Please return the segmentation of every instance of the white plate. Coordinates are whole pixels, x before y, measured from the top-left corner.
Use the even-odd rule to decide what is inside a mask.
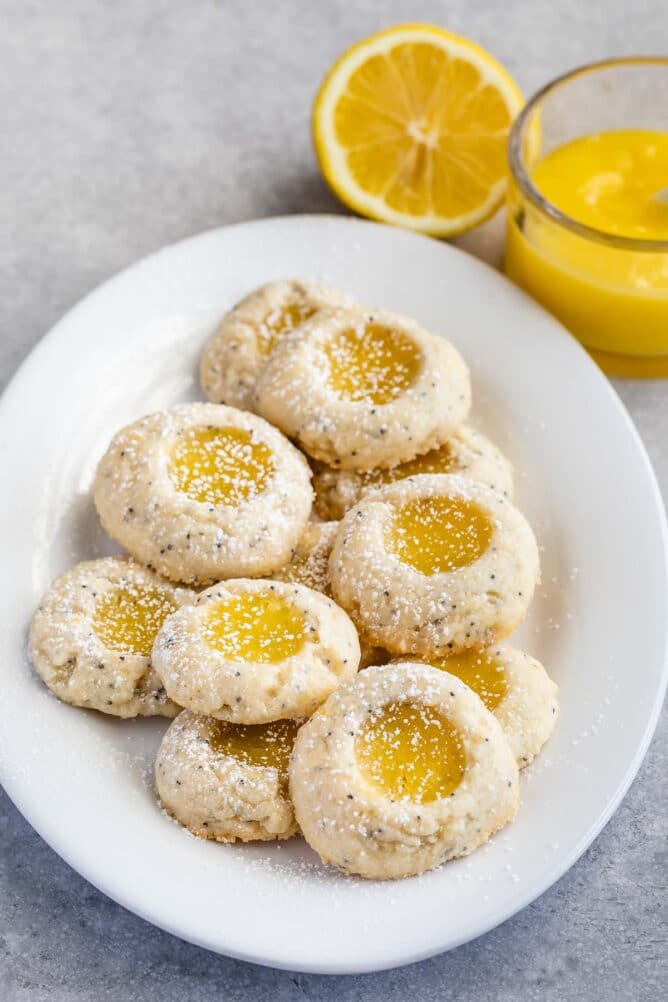
[[[214,231],[165,249],[109,281],[70,312],[38,346],[7,390],[0,413],[0,446],[3,459],[0,664],[2,777],[9,795],[37,831],[68,863],[109,896],[150,921],[192,942],[232,956],[290,969],[342,973],[382,969],[413,961],[461,944],[510,917],[558,879],[597,835],[627,790],[652,736],[664,687],[667,592],[665,520],[657,487],[640,439],[611,387],[575,342],[547,315],[494,271],[452,247],[395,229],[336,217],[294,217],[262,221]],[[522,782],[522,805],[518,820],[475,855],[418,878],[392,883],[364,883],[320,866],[304,843],[227,847],[195,840],[160,813],[152,788],[152,760],[166,722],[116,720],[62,705],[35,679],[25,657],[26,628],[39,597],[55,575],[78,560],[114,551],[97,524],[89,491],[93,470],[113,431],[145,412],[197,396],[196,363],[202,343],[221,314],[246,291],[270,279],[293,276],[328,280],[367,302],[404,312],[454,340],[472,366],[475,422],[507,451],[518,469],[518,501],[532,522],[542,547],[543,583],[516,641],[541,659],[560,686],[562,714],[554,738]]]

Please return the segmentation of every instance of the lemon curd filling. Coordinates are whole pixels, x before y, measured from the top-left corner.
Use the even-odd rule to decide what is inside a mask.
[[[415,475],[447,473],[451,471],[453,467],[452,451],[449,445],[446,443],[439,448],[428,452],[390,468],[372,470],[362,473],[361,477],[365,486],[373,486],[392,483]]]
[[[310,640],[317,636],[309,631],[305,616],[290,602],[278,594],[268,591],[237,594],[213,604],[203,625],[203,634],[205,641],[231,661],[239,661],[276,664],[302,651],[308,631]]]
[[[129,586],[112,590],[103,596],[96,604],[93,620],[93,629],[107,649],[146,656],[150,654],[155,637],[167,616],[176,610],[176,604],[169,595],[155,588],[139,586]]]
[[[306,302],[292,302],[268,314],[259,330],[260,336],[260,349],[264,355],[269,354],[273,349],[280,338],[303,323],[317,312],[317,308]]]
[[[505,697],[508,691],[508,684],[504,668],[495,658],[484,651],[472,651],[441,658],[431,657],[428,664],[457,676],[478,695],[489,710],[494,711]]]
[[[466,769],[466,756],[461,737],[455,727],[432,707],[408,702],[393,702],[368,715],[355,740],[355,752],[358,768],[366,780],[392,799],[409,799],[420,804],[449,796],[458,788]]]
[[[299,724],[291,719],[256,725],[238,725],[215,720],[211,722],[209,734],[209,745],[214,753],[232,757],[252,766],[276,768],[283,783],[287,780],[289,761]]]
[[[271,449],[263,443],[253,440],[251,433],[244,429],[206,426],[187,429],[177,440],[172,450],[169,465],[169,474],[176,488],[195,501],[216,505],[237,505],[264,491],[274,471],[274,463]]]
[[[461,498],[435,497],[417,499],[406,503],[394,511],[385,535],[385,546],[404,563],[425,575],[448,572],[472,563],[484,553],[489,545],[494,527],[491,519],[479,506]]]
[[[401,331],[370,322],[359,328],[349,328],[336,333],[325,343],[325,351],[329,366],[329,384],[339,397],[354,402],[364,400],[377,404],[385,404],[395,399],[412,386],[420,369],[422,358],[421,351],[412,339]]]

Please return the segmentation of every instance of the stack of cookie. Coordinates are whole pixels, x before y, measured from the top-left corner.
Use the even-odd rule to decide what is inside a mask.
[[[32,661],[47,684],[64,701],[124,717],[154,714],[176,717],[163,739],[155,769],[163,807],[196,835],[221,841],[286,838],[300,831],[325,862],[370,878],[406,877],[470,852],[515,816],[519,799],[518,770],[534,757],[550,735],[557,713],[556,688],[535,658],[501,643],[526,615],[539,573],[538,550],[529,524],[512,503],[512,468],[496,447],[466,424],[471,397],[468,369],[453,345],[403,316],[362,309],[338,292],[314,283],[282,282],[258,289],[229,312],[205,348],[200,379],[210,402],[184,405],[142,419],[117,433],[98,466],[93,495],[103,526],[131,555],[82,563],[61,577],[42,602],[31,628]]]

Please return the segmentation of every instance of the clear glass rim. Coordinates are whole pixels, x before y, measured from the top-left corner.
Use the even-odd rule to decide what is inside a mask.
[[[508,154],[512,177],[526,198],[537,208],[563,227],[582,237],[616,249],[668,253],[668,240],[639,239],[612,234],[581,223],[564,213],[542,195],[533,183],[525,167],[522,149],[522,143],[525,127],[532,113],[550,93],[570,81],[593,72],[619,66],[664,66],[668,71],[668,56],[633,56],[607,59],[582,65],[555,78],[539,90],[525,105],[513,124],[509,137]]]

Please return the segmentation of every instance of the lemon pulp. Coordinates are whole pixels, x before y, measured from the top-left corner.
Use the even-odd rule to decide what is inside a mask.
[[[362,726],[355,741],[355,752],[358,766],[363,776],[392,799],[408,799],[422,803],[449,796],[460,784],[466,768],[466,756],[461,737],[455,727],[432,707],[406,702],[394,702],[369,715]]]
[[[216,720],[210,722],[209,743],[212,750],[217,754],[230,756],[250,765],[276,768],[283,783],[287,778],[289,760],[299,725],[296,721],[291,719],[256,725],[238,725]]]
[[[394,553],[401,561],[423,574],[428,575],[451,571],[474,562],[484,553],[488,546],[493,532],[493,524],[489,516],[476,504],[461,498],[436,497],[415,499],[395,509],[386,532],[385,542],[389,551]]]
[[[274,463],[271,450],[262,442],[254,441],[251,433],[244,429],[206,426],[187,429],[175,443],[170,457],[169,472],[174,485],[191,499],[213,505],[238,505],[264,490],[274,471]]]
[[[347,92],[336,107],[335,128],[339,143],[348,148],[348,168],[361,188],[383,198],[391,208],[414,216],[434,212],[452,217],[476,209],[489,189],[503,177],[506,168],[504,140],[511,125],[512,112],[502,97],[484,80],[476,65],[454,57],[435,44],[406,42],[370,59],[349,76]]]
[[[420,368],[422,357],[420,350],[413,340],[401,331],[378,324],[370,323],[357,328],[347,328],[332,335],[325,344],[325,351],[329,365],[329,383],[339,397],[352,401],[367,400],[375,404],[385,404],[396,398],[413,384]]]
[[[499,661],[485,651],[471,651],[447,657],[439,658],[430,658],[429,664],[457,676],[478,695],[489,710],[494,711],[508,693],[508,684],[504,668]]]
[[[235,594],[212,605],[203,625],[203,637],[210,646],[224,654],[230,660],[275,664],[299,653],[305,642],[308,626],[304,615],[289,601],[273,591]]]
[[[268,314],[259,330],[260,336],[260,348],[263,354],[269,354],[273,349],[280,338],[297,327],[315,314],[317,308],[305,301],[294,301]]]
[[[313,117],[314,137],[318,158],[328,183],[347,205],[368,216],[442,236],[464,231],[489,215],[501,201],[507,172],[506,147],[510,123],[522,104],[521,94],[508,74],[489,54],[466,39],[431,25],[402,25],[371,36],[349,49],[329,71],[316,100]]]
[[[96,605],[93,620],[93,629],[106,648],[113,650],[129,652],[146,656],[150,654],[155,637],[167,616],[176,610],[176,603],[168,594],[156,588],[140,586],[125,586],[111,591],[102,596]]]

